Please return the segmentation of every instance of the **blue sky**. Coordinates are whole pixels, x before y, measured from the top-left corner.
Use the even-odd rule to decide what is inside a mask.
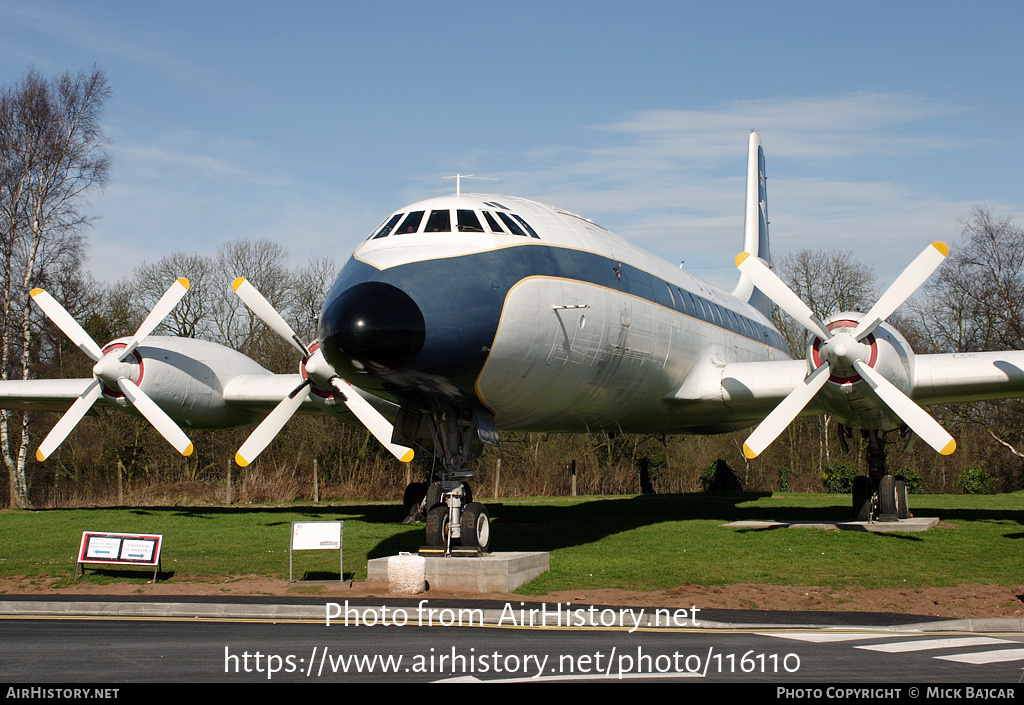
[[[442,177],[461,172],[498,179],[465,187],[526,197],[571,209],[722,286],[731,287],[736,275],[731,262],[741,246],[747,133],[757,128],[765,145],[773,252],[780,256],[804,248],[850,249],[888,282],[932,240],[959,241],[959,223],[978,203],[1019,220],[1024,207],[1019,165],[1024,164],[1020,78],[1024,5],[1018,2],[805,2],[448,2],[69,2],[4,0],[0,5],[0,83],[11,84],[32,67],[47,75],[99,66],[114,90],[104,116],[113,164],[111,184],[91,204],[97,219],[89,235],[91,272],[109,282],[178,249],[211,252],[229,239],[267,237],[287,246],[294,265],[325,254],[342,264],[356,244],[388,214],[406,203],[454,190]]]

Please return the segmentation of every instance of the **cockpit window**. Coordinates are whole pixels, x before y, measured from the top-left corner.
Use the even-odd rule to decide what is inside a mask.
[[[395,226],[404,214],[403,213],[399,213],[392,216],[385,224],[381,226],[379,230],[372,234],[372,239],[376,239],[386,237],[393,230]]]
[[[485,218],[491,231],[495,233],[500,233],[504,234],[504,231],[489,211],[482,211]]]
[[[457,228],[459,232],[483,233],[484,231],[476,214],[473,210],[457,210]]]
[[[414,211],[408,215],[396,232],[396,234],[401,234],[414,233],[418,231],[420,223],[424,214],[424,211]]]
[[[520,215],[512,214],[515,219],[524,226],[529,233],[532,238],[540,239],[540,236],[536,232]]]
[[[522,236],[527,237],[527,233],[510,217],[505,212],[499,212],[497,215],[507,227],[511,233]]]
[[[447,210],[436,210],[431,212],[424,231],[428,233],[447,232],[451,232],[451,223],[450,212]]]

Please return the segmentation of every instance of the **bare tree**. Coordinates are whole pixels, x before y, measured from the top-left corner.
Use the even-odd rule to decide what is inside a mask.
[[[867,311],[874,302],[877,295],[877,282],[872,268],[858,261],[851,252],[834,250],[813,250],[805,249],[776,261],[775,268],[778,274],[801,299],[822,319],[831,314],[846,311]],[[790,345],[794,356],[804,356],[805,330],[786,316],[777,312],[776,317],[777,326]]]
[[[216,331],[208,314],[214,309],[214,302],[220,295],[214,291],[222,288],[221,276],[215,270],[212,258],[195,252],[178,252],[167,256],[152,264],[143,264],[135,269],[133,279],[139,305],[137,313],[139,324],[175,280],[181,277],[188,278],[190,285],[188,293],[171,312],[158,329],[159,333],[174,336],[211,339]]]
[[[998,219],[987,209],[979,206],[963,224],[962,241],[952,249],[946,263],[925,287],[925,297],[914,311],[929,351],[962,352],[1024,349],[1024,230],[1009,218]],[[1016,470],[1024,480],[1024,403],[1017,398],[962,405],[953,408],[960,418],[981,428],[1019,461]],[[1004,486],[1012,483],[1012,472],[1004,474]]]
[[[287,251],[279,244],[265,240],[240,240],[229,242],[217,249],[215,268],[225,277],[224,285],[215,288],[216,301],[212,315],[215,322],[217,341],[242,352],[270,369],[282,369],[282,364],[289,370],[294,367],[294,355],[286,350],[287,346],[252,313],[232,291],[231,282],[238,276],[244,277],[251,282],[277,311],[287,318],[292,318],[293,298],[293,275],[288,265]]]
[[[296,272],[294,283],[294,302],[295,330],[308,342],[317,338],[320,313],[332,285],[337,276],[338,269],[333,259],[323,257],[319,258],[311,258],[307,266]]]
[[[89,220],[83,213],[86,196],[107,182],[109,167],[100,117],[110,91],[104,73],[96,68],[92,72],[66,73],[50,81],[31,70],[20,83],[0,91],[0,274],[0,313],[3,325],[0,334],[0,379],[27,379],[31,373],[33,349],[32,331],[38,328],[28,292],[80,267],[83,229]],[[28,415],[2,411],[0,415],[0,453],[9,472],[10,506],[27,507],[30,503],[25,473],[29,438]]]

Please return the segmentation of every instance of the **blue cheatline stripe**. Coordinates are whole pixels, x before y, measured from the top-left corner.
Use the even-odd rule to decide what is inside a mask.
[[[550,277],[577,281],[619,291],[716,326],[788,354],[788,347],[777,331],[760,323],[636,267],[592,252],[537,243],[408,263],[381,270],[353,257],[346,263],[329,293],[323,310],[329,309],[329,302],[350,287],[365,281],[382,281],[400,288],[410,295],[422,311],[427,332],[423,348],[412,364],[417,370],[438,373],[470,394],[495,334],[507,293],[517,283],[528,277]]]

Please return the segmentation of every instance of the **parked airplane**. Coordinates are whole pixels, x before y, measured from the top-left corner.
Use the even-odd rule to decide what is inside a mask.
[[[1024,395],[1024,353],[1014,351],[963,355],[918,355],[885,319],[926,280],[948,253],[944,243],[931,243],[866,314],[845,311],[822,322],[771,272],[763,150],[757,133],[750,133],[744,250],[736,259],[740,280],[728,293],[624,241],[583,216],[521,198],[461,193],[411,204],[393,213],[362,242],[339,274],[321,311],[318,339],[307,345],[243,277],[233,282],[237,295],[301,355],[300,375],[273,375],[239,352],[200,340],[149,336],[188,288],[184,279],[174,284],[136,334],[100,349],[51,296],[37,289],[32,295],[49,317],[96,363],[91,379],[6,382],[0,387],[0,407],[69,410],[39,447],[39,460],[51,454],[94,403],[113,404],[142,413],[182,454],[193,448],[180,427],[215,428],[246,424],[272,409],[235,456],[240,466],[251,462],[304,404],[365,424],[398,459],[409,462],[416,452],[432,462],[432,481],[425,499],[427,544],[489,548],[490,532],[486,507],[471,500],[469,463],[487,445],[499,445],[498,429],[557,432],[722,433],[758,425],[743,447],[748,458],[760,454],[797,415],[829,413],[846,429],[861,430],[869,440],[869,473],[854,485],[854,514],[859,517],[907,515],[906,488],[885,469],[886,434],[908,428],[940,453],[952,453],[956,442],[920,405]],[[810,332],[806,360],[793,360],[771,318],[773,302]]]

